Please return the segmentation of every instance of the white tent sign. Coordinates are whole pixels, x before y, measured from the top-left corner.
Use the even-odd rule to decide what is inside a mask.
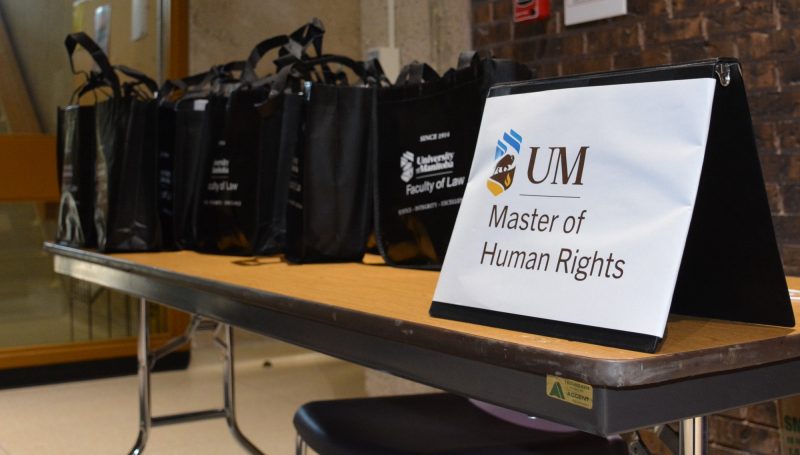
[[[563,329],[567,338],[571,327],[601,329],[598,342],[651,351],[664,334],[692,220],[706,153],[716,89],[725,90],[714,76],[678,79],[564,88],[494,96],[487,100],[469,179],[434,297],[433,316],[451,317],[449,310],[464,308],[486,310],[489,316],[515,315],[567,324]],[[630,335],[647,345],[636,347],[641,342],[609,342],[605,339]],[[481,317],[456,318],[481,323]],[[594,335],[574,337],[594,341]]]

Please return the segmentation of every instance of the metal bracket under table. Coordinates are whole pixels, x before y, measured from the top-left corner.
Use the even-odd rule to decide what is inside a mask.
[[[249,453],[256,455],[264,455],[241,431],[238,426],[235,409],[234,348],[232,328],[229,324],[217,323],[215,334],[215,343],[223,350],[224,356],[223,390],[224,396],[224,406],[220,409],[212,409],[161,416],[152,416],[150,386],[151,372],[156,362],[190,341],[191,337],[203,318],[198,315],[192,315],[191,321],[184,334],[171,340],[158,349],[151,351],[149,340],[150,336],[148,303],[145,298],[139,298],[139,326],[137,350],[138,366],[139,401],[140,420],[138,438],[128,455],[141,455],[146,445],[151,427],[224,417],[233,436]]]

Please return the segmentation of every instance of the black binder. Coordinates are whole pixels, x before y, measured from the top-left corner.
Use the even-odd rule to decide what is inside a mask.
[[[771,215],[758,157],[740,64],[736,59],[721,58],[685,64],[557,78],[519,83],[496,85],[488,95],[492,97],[568,88],[705,78],[717,79],[706,150],[696,200],[671,304],[670,313],[751,323],[791,327],[796,324],[774,232]],[[656,336],[524,316],[433,301],[430,311],[431,316],[652,353],[656,351],[662,339]]]

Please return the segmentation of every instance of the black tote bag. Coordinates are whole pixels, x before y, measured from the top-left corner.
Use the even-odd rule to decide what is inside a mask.
[[[306,102],[303,85],[300,80],[294,80],[288,76],[295,68],[284,68],[272,82],[270,99],[258,107],[262,116],[261,137],[262,155],[267,161],[266,170],[262,182],[264,189],[258,193],[268,199],[263,203],[271,212],[270,223],[260,227],[259,237],[265,238],[265,249],[269,251],[282,252],[286,250],[287,212],[290,179],[292,172],[292,159],[298,156],[298,149],[302,144]],[[390,85],[376,59],[363,63],[367,85]],[[323,58],[319,63],[322,68],[322,81],[334,83],[346,83],[346,77],[343,72],[334,72],[330,67],[338,58],[329,56]],[[298,190],[299,167],[295,173],[294,188]],[[343,60],[346,66],[359,65],[354,61]],[[300,242],[295,234],[295,245]],[[306,67],[309,77],[311,68]],[[296,86],[286,87],[294,82]],[[293,203],[297,204],[299,194]],[[361,72],[360,66],[354,71]]]
[[[198,193],[195,225],[196,249],[206,252],[249,256],[275,253],[279,251],[279,246],[269,238],[269,227],[272,223],[272,209],[269,183],[274,164],[264,155],[262,117],[258,107],[268,100],[273,76],[258,78],[255,73],[255,67],[260,59],[273,49],[284,49],[292,42],[287,36],[277,36],[263,41],[255,46],[244,66],[241,83],[228,94],[216,94],[210,98],[206,110],[206,124],[203,128],[206,133],[207,158],[205,167],[202,171],[202,183]],[[300,44],[298,56],[302,58],[304,46]]]
[[[261,116],[260,127],[260,156],[262,160],[262,173],[259,191],[260,205],[265,215],[258,227],[257,235],[261,242],[261,249],[265,254],[280,253],[286,251],[286,217],[292,159],[301,143],[305,100],[302,94],[278,91],[258,107]]]
[[[204,128],[211,134],[205,145],[209,148],[197,210],[197,249],[208,252],[238,255],[258,255],[258,240],[256,236],[262,213],[259,204],[259,180],[261,176],[262,163],[258,143],[260,118],[255,106],[261,99],[258,93],[248,90],[236,90],[228,98],[221,96],[210,97],[206,110],[206,121]]]
[[[57,109],[57,144],[58,172],[60,191],[59,209],[56,242],[75,247],[96,247],[96,235],[93,221],[94,189],[95,136],[94,119],[95,110],[93,105],[81,105],[74,103]]]
[[[69,55],[79,45],[88,51],[99,68],[104,81],[111,89],[113,96],[95,104],[96,155],[95,160],[95,189],[94,222],[97,233],[98,249],[103,252],[120,251],[143,251],[158,250],[161,246],[161,234],[157,200],[156,105],[147,88],[142,89],[142,80],[122,84],[102,51],[85,33],[77,33],[66,36],[65,44]],[[152,88],[155,84],[149,81],[145,85]]]
[[[359,261],[363,258],[371,226],[371,182],[368,165],[369,151],[373,144],[376,95],[376,87],[339,85],[323,82],[312,82],[307,79],[303,89],[305,99],[303,139],[292,158],[286,219],[287,260],[297,263]],[[368,78],[363,66],[343,57],[323,57],[308,66],[335,62],[346,65],[363,81]],[[344,82],[340,73],[329,72],[328,77],[339,83]]]
[[[233,72],[242,71],[245,63],[237,61],[214,67],[207,72],[165,82],[159,90],[158,106],[159,130],[159,199],[162,230],[165,244],[180,249],[194,248],[196,236],[196,214],[198,197],[202,184],[202,175],[207,166],[210,136],[211,132],[206,127],[206,110],[210,97],[229,91],[230,87],[238,87],[239,81]]]
[[[277,75],[258,77],[255,71],[258,62],[272,50],[280,50],[274,64],[276,68],[288,67],[308,57],[308,48],[313,46],[315,53],[321,52],[321,39],[324,29],[318,21],[313,21],[287,36],[278,36],[264,40],[256,45],[245,62],[241,84],[227,96],[223,105],[221,98],[208,104],[209,130],[213,136],[215,128],[223,132],[220,137],[212,137],[209,142],[210,152],[200,193],[196,219],[197,249],[208,252],[242,255],[259,255],[276,253],[283,250],[282,234],[285,214],[275,206],[276,167],[288,163],[287,154],[295,145],[300,123],[298,107],[302,107],[297,98],[287,94],[290,100],[285,103],[283,95],[272,101],[269,97]],[[286,170],[281,175],[281,183],[289,178]],[[294,141],[286,142],[289,137],[295,137]],[[279,226],[274,224],[273,219],[278,219]],[[285,111],[284,103],[291,108]]]
[[[426,65],[415,63],[404,68],[396,86],[380,90],[378,100],[378,147],[374,162],[375,184],[375,226],[378,249],[389,265],[438,269],[444,258],[466,184],[477,138],[486,92],[491,85],[502,80],[531,77],[524,66],[511,62],[488,59],[481,61],[473,54],[464,54],[461,59],[461,68],[449,71],[439,79]]]

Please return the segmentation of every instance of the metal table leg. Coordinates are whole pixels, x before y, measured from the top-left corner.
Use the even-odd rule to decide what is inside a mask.
[[[680,455],[705,455],[708,453],[707,426],[707,421],[706,417],[697,417],[680,421]]]
[[[224,331],[225,357],[224,390],[224,397],[225,415],[228,426],[235,439],[252,454],[263,454],[249,439],[244,436],[240,429],[236,418],[235,395],[234,356],[233,329],[229,324],[221,324]]]
[[[128,455],[140,455],[143,451],[147,441],[152,422],[151,416],[150,373],[149,350],[149,334],[148,307],[147,302],[144,298],[140,298],[139,305],[139,327],[137,353],[138,365],[139,401],[140,420],[138,437],[134,446]]]
[[[136,442],[128,455],[141,455],[145,448],[151,427],[185,422],[224,417],[233,436],[252,455],[265,455],[252,442],[243,435],[238,426],[235,410],[234,353],[232,326],[224,324],[217,323],[217,331],[224,331],[223,339],[219,339],[219,334],[215,334],[215,341],[224,351],[225,362],[224,375],[224,408],[197,411],[164,416],[151,416],[150,373],[156,361],[174,351],[191,340],[192,335],[203,319],[194,314],[184,334],[168,342],[157,350],[151,352],[149,348],[149,320],[147,300],[140,298],[140,308],[138,350],[138,366],[140,422],[139,432]]]

